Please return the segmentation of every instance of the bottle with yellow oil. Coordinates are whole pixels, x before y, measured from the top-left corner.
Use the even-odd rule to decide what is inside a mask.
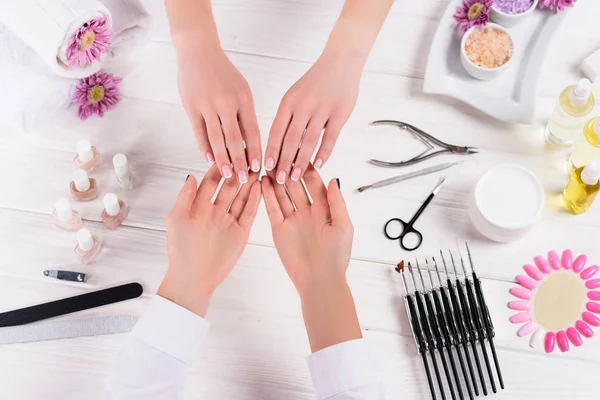
[[[566,149],[570,148],[575,144],[581,133],[582,129],[594,107],[595,103],[594,97],[591,90],[592,88],[591,82],[587,79],[581,79],[577,84],[568,87],[564,89],[559,98],[559,102],[554,111],[552,117],[545,130],[545,138],[547,143],[552,147],[560,149]]]
[[[566,204],[573,213],[578,214],[582,213],[588,210],[592,204],[596,196],[600,190],[600,160],[591,162],[588,166],[577,168],[572,174],[570,180],[564,191],[563,196]]]
[[[583,129],[583,133],[576,145],[569,159],[569,168],[571,173],[575,170],[588,164],[594,160],[600,160],[600,120],[597,116],[586,123]]]

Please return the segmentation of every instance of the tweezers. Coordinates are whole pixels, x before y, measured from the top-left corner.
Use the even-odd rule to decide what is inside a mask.
[[[374,159],[370,159],[368,163],[383,167],[401,167],[415,164],[441,154],[449,153],[454,154],[460,154],[465,155],[478,153],[477,149],[473,147],[452,145],[444,142],[438,139],[418,128],[410,124],[404,122],[392,120],[378,120],[373,122],[369,125],[375,126],[380,125],[394,125],[410,133],[417,139],[426,145],[427,149],[411,159],[398,162],[388,162]],[[443,149],[432,151],[436,145]]]

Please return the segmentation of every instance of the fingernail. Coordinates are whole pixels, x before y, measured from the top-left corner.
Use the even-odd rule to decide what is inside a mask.
[[[230,166],[226,164],[225,163],[222,167],[222,175],[226,178],[231,178],[233,172]]]
[[[260,170],[260,161],[256,158],[251,161],[251,168],[253,172],[259,172]]]
[[[280,184],[284,184],[286,180],[287,175],[286,171],[285,171],[282,170],[278,172],[277,177],[277,182]]]
[[[187,182],[190,176],[191,175],[187,175],[187,178],[186,176],[185,182]]]
[[[300,177],[301,173],[301,169],[299,167],[295,167],[291,175],[291,179],[294,181],[298,181]]]
[[[273,158],[271,157],[269,157],[266,162],[265,164],[265,168],[269,171],[273,169],[275,165],[275,162]]]
[[[319,158],[314,162],[314,166],[316,169],[320,169],[321,168],[323,164],[323,160],[320,158]]]
[[[248,176],[246,171],[244,170],[240,170],[238,173],[238,178],[240,183],[243,184],[247,183],[248,179]]]
[[[209,162],[210,164],[214,163],[214,157],[212,153],[213,152],[208,151],[205,156],[208,163]]]
[[[340,179],[338,178],[336,178],[336,182],[339,190],[340,189],[341,189]]]

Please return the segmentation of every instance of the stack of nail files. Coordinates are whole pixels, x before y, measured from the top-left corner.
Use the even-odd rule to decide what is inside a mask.
[[[449,274],[444,253],[440,251],[441,260],[444,270],[444,280],[440,273],[440,268],[435,258],[425,259],[421,264],[417,258],[414,268],[411,263],[400,262],[395,270],[402,275],[405,304],[414,340],[423,362],[432,398],[445,400],[448,391],[452,400],[469,398],[471,400],[481,393],[488,395],[488,382],[493,393],[497,392],[496,377],[500,388],[504,390],[504,383],[494,343],[494,330],[480,282],[475,272],[470,251],[467,244],[468,261],[471,273],[467,273],[465,263],[459,250],[460,266],[457,268],[453,252],[448,252],[453,275]],[[407,281],[406,274],[410,274],[411,286]],[[432,269],[434,270],[438,280],[434,280]],[[425,272],[428,276],[428,281],[422,276]],[[442,373],[438,362],[441,362]],[[483,355],[483,363],[479,356]],[[432,377],[432,369],[436,379]]]

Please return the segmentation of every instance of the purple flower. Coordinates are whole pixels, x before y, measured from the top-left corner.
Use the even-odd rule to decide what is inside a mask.
[[[99,59],[101,55],[107,51],[111,42],[113,30],[107,26],[107,21],[108,15],[101,18],[95,18],[83,24],[73,35],[70,40],[67,50],[67,60],[69,68],[78,67],[82,67]]]
[[[547,8],[555,12],[556,13],[563,10],[567,7],[572,7],[574,4],[576,0],[540,0],[539,3],[539,8],[544,9],[542,8]]]
[[[483,28],[489,20],[489,12],[494,0],[464,0],[462,6],[457,7],[454,17],[456,24],[461,30],[463,34],[471,28],[475,26],[479,28]]]
[[[86,78],[82,78],[76,87],[72,100],[79,103],[78,115],[82,120],[86,120],[90,115],[97,114],[102,118],[105,112],[111,109],[121,100],[118,85],[123,79],[106,72],[101,71]]]

